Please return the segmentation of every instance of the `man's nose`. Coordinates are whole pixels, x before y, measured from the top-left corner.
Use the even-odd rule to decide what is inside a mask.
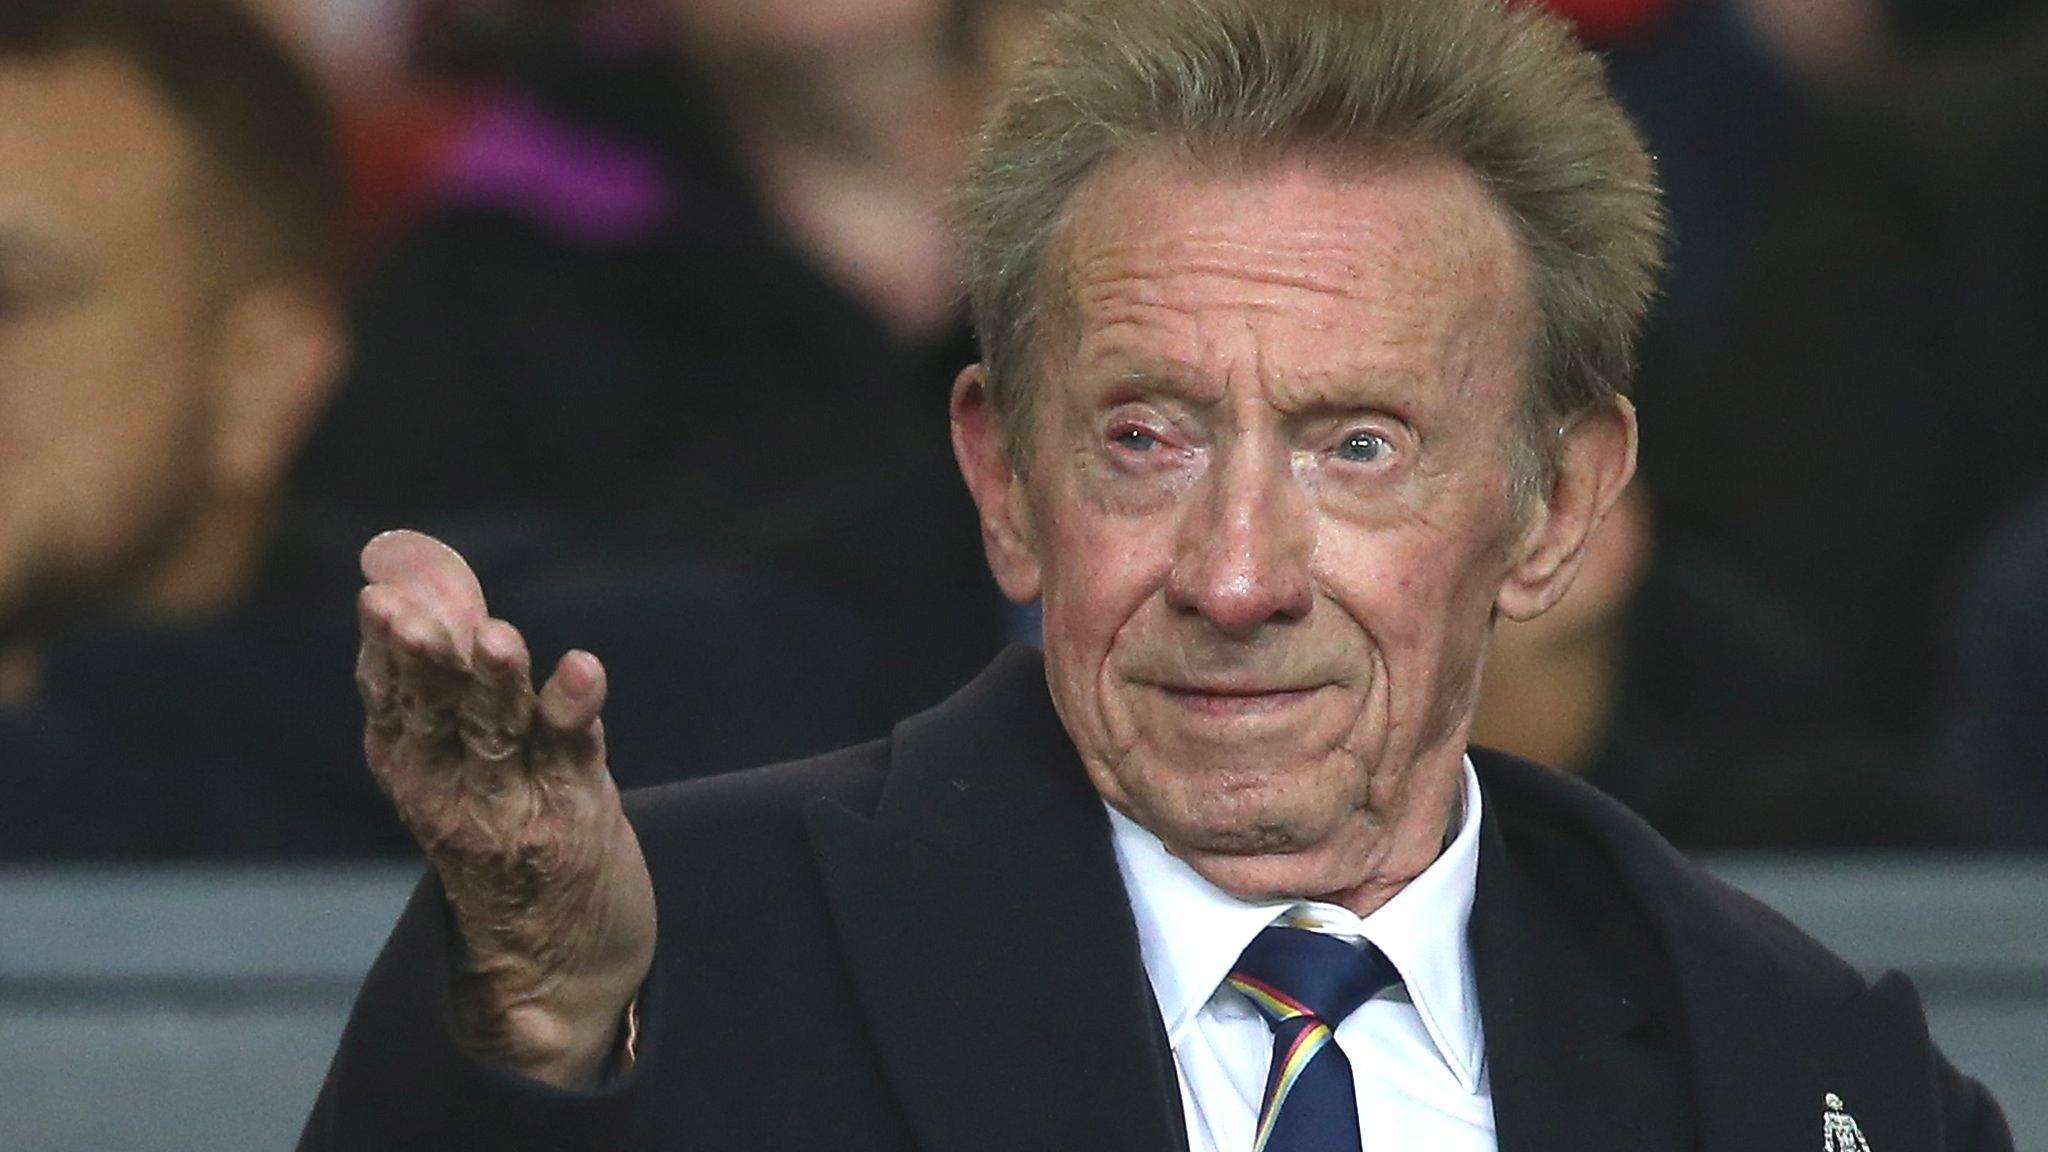
[[[1196,613],[1230,636],[1245,637],[1269,623],[1298,619],[1308,614],[1314,596],[1308,566],[1313,543],[1310,502],[1292,472],[1290,456],[1283,446],[1241,443],[1216,460],[1198,488],[1179,528],[1174,563],[1166,588],[1167,604],[1177,611]]]

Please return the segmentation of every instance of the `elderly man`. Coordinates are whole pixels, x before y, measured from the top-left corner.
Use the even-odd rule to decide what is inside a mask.
[[[961,374],[952,401],[954,440],[997,578],[1013,598],[1043,600],[1045,653],[1009,653],[957,697],[870,747],[619,800],[604,769],[599,664],[575,652],[533,693],[519,633],[492,618],[462,563],[423,537],[384,536],[366,550],[361,665],[371,763],[435,866],[367,985],[305,1139],[306,1148],[1443,1149],[2010,1147],[1994,1104],[1933,1052],[1908,989],[1862,979],[1765,911],[1714,884],[1589,789],[1465,744],[1490,627],[1553,604],[1634,465],[1635,420],[1620,392],[1655,261],[1658,216],[1647,163],[1589,59],[1546,17],[1482,0],[1103,0],[1060,19],[987,135],[959,205],[986,362]]]

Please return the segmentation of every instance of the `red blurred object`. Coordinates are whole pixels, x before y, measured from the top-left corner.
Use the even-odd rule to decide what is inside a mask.
[[[1545,6],[1574,23],[1585,40],[1596,45],[1615,45],[1638,38],[1660,25],[1681,0],[1539,0]]]
[[[346,225],[346,239],[354,271],[373,258],[392,233],[406,223],[431,200],[433,179],[465,125],[478,95],[466,85],[420,85],[369,104],[342,108],[341,123],[344,149],[350,172],[350,217]]]

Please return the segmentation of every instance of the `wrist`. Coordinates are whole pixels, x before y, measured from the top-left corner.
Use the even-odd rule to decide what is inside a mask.
[[[451,1028],[456,1045],[477,1060],[509,1072],[564,1089],[579,1090],[595,1087],[615,1064],[629,1030],[630,1011],[640,982],[555,981],[543,994],[505,994],[484,977],[457,975],[451,1003]]]

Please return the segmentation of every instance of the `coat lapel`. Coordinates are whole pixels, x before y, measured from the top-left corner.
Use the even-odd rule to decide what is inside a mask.
[[[1565,876],[1594,874],[1595,885],[1578,884],[1580,924],[1618,913],[1648,921],[1656,962],[1669,975],[1688,1069],[1688,1090],[1701,1152],[1731,1152],[1821,1146],[1830,1096],[1838,1098],[1873,1152],[1941,1148],[1939,1078],[1923,1015],[1910,987],[1896,976],[1869,983],[1771,910],[1703,874],[1632,816],[1582,784],[1496,754],[1475,751],[1492,821],[1498,812],[1518,812],[1521,829],[1561,829],[1580,846]],[[1524,1028],[1529,1019],[1560,1038],[1577,1028],[1611,1035],[1613,1028],[1558,1018],[1549,974],[1574,966],[1570,953],[1544,952],[1564,939],[1523,914],[1541,903],[1511,896],[1538,871],[1545,893],[1561,888],[1552,853],[1524,853],[1522,839],[1509,832],[1510,853],[1484,842],[1473,932],[1503,1152],[1530,1152],[1571,1146],[1555,1142],[1564,1129],[1601,1123],[1573,1093],[1592,1089],[1593,1077],[1555,1056],[1570,1050]],[[1596,1059],[1624,1078],[1631,1071],[1610,1046]],[[1635,1106],[1609,1090],[1597,1108],[1619,1113]],[[1488,869],[1488,848],[1508,867]]]
[[[1645,984],[1648,968],[1616,955],[1599,955],[1576,917],[1602,914],[1600,907],[1568,909],[1549,885],[1539,885],[1529,873],[1539,863],[1510,852],[1491,796],[1483,819],[1479,873],[1470,929],[1500,1152],[1579,1152],[1586,1149],[1679,1150],[1693,1147],[1690,1096],[1678,1026],[1651,1008],[1660,1000]]]
[[[1844,963],[1822,951],[1776,914],[1732,891],[1693,893],[1682,902],[1674,896],[1664,922],[1683,982],[1698,1075],[1703,1152],[1743,1152],[1751,1148],[1817,1146],[1823,1140],[1829,1096],[1839,1099],[1874,1152],[1942,1148],[1937,1068],[1922,1009],[1908,982],[1894,974],[1868,985]],[[1731,912],[1744,904],[1742,933],[1727,929]]]
[[[1163,1152],[1185,1146],[1177,1084],[1113,852],[1107,819],[1051,706],[1036,653],[1012,651],[953,701],[898,728],[890,779],[873,818],[821,800],[805,813],[849,969],[887,1068],[921,1147],[941,1152],[1097,1147]]]

